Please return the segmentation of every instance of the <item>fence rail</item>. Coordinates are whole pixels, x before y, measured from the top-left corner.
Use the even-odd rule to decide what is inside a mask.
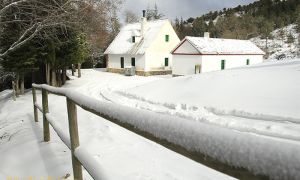
[[[34,115],[34,120],[38,123],[38,110],[43,113],[43,129],[44,141],[50,141],[50,135],[49,126],[50,124],[64,143],[71,151],[74,179],[78,180],[82,180],[82,165],[86,169],[89,174],[95,179],[105,180],[107,177],[104,172],[101,172],[101,167],[94,159],[84,148],[80,146],[77,119],[77,105],[85,110],[103,118],[128,130],[164,146],[169,149],[221,172],[238,178],[261,179],[261,176],[257,176],[243,168],[235,168],[208,156],[204,155],[203,151],[207,154],[214,151],[205,146],[208,144],[205,137],[213,138],[215,144],[220,144],[224,143],[223,139],[217,137],[222,136],[226,136],[226,129],[208,125],[198,122],[197,125],[193,122],[177,117],[155,113],[145,110],[137,109],[111,103],[96,101],[92,98],[66,88],[57,88],[43,84],[43,85],[32,84],[32,88]],[[51,110],[48,105],[48,93],[66,97],[67,105],[70,138],[62,131],[51,114]],[[37,103],[36,90],[42,90],[42,106]],[[221,135],[215,136],[207,129],[213,129]],[[232,142],[240,144],[234,137]],[[209,148],[217,148],[215,145]],[[219,151],[227,151],[221,148]],[[231,159],[227,159],[230,161],[234,163]]]

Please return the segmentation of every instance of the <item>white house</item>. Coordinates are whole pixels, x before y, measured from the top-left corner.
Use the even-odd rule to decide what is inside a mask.
[[[209,38],[209,33],[205,33],[204,37],[185,37],[179,44],[172,52],[173,56],[173,61],[172,74],[175,76],[182,75],[186,75],[205,72],[221,70],[246,65],[255,64],[263,62],[263,57],[265,53],[253,43],[247,40],[220,39],[216,38]]]
[[[180,41],[169,20],[165,20],[147,21],[144,15],[140,23],[129,24],[122,28],[120,32],[107,49],[107,50],[103,53],[107,55],[107,69],[109,72],[122,73],[124,72],[124,68],[128,66],[135,66],[137,75],[144,75],[171,74],[172,70],[172,56],[170,52],[173,50]]]

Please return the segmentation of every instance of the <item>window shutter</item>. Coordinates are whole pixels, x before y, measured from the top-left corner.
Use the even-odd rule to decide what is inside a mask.
[[[165,35],[165,41],[168,42],[169,42],[169,35]]]
[[[165,58],[165,65],[166,67],[169,66],[169,58]]]
[[[224,70],[225,68],[225,60],[222,60],[221,63],[221,70]]]

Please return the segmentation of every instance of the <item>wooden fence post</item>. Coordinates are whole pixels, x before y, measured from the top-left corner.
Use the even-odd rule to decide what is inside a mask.
[[[48,104],[48,94],[47,90],[43,89],[42,90],[42,97],[43,113],[43,125],[44,141],[46,142],[50,141],[50,134],[49,123],[46,118],[46,114],[49,113]]]
[[[77,180],[81,180],[83,179],[82,174],[82,169],[81,164],[75,156],[74,153],[75,149],[80,146],[79,141],[78,129],[77,116],[77,112],[76,105],[73,101],[68,98],[67,99],[67,109],[68,113],[69,129],[71,144],[71,148],[72,160],[74,179]]]
[[[33,101],[34,114],[34,118],[35,122],[38,122],[38,111],[36,105],[35,106],[36,100],[36,91],[35,87],[32,87],[32,91]]]

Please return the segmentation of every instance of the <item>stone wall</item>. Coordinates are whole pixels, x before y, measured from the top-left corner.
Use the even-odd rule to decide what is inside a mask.
[[[109,68],[107,68],[107,72],[116,73],[120,74],[124,74],[125,70],[125,69]]]
[[[172,70],[156,70],[154,71],[136,71],[136,75],[141,76],[146,76],[161,75],[167,75],[172,74]],[[125,69],[109,68],[107,68],[107,72],[115,73],[124,74]]]

